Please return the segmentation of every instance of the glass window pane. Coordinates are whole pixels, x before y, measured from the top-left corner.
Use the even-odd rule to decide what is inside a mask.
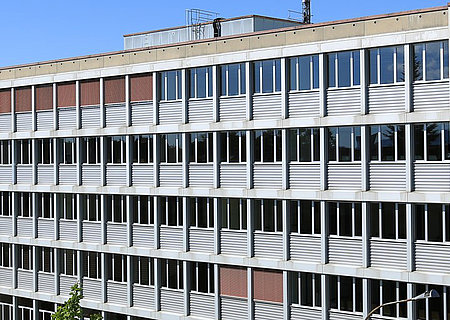
[[[239,230],[240,228],[240,215],[239,200],[237,199],[230,199],[229,202],[229,227],[230,229]]]
[[[381,160],[384,161],[393,161],[395,160],[394,156],[395,156],[394,146],[395,136],[395,126],[389,125],[383,125],[380,127],[381,133]]]
[[[424,144],[423,125],[414,125],[414,148],[415,160],[424,160]]]
[[[310,62],[311,60],[309,56],[305,56],[303,57],[299,57],[299,89],[302,90],[307,90],[311,89],[311,80],[310,82],[311,76],[311,66]]]
[[[369,143],[370,151],[370,159],[374,161],[378,161],[379,160],[378,155],[378,131],[379,127],[377,126],[371,126],[370,129],[370,145]]]
[[[280,90],[281,92],[281,62],[278,58],[278,60],[275,60],[275,91],[279,92]]]
[[[358,51],[354,51],[352,52],[353,62],[353,85],[359,85],[360,83],[360,52]]]
[[[443,41],[443,64],[444,62],[443,69],[443,76],[444,78],[448,78],[449,76],[449,45],[448,41]]]
[[[320,161],[320,131],[318,128],[314,128],[316,129],[313,129],[313,147],[314,157],[313,161]]]
[[[416,218],[416,239],[419,240],[425,240],[425,206],[423,205],[415,205],[414,207]]]
[[[398,204],[398,238],[401,239],[406,239],[406,205],[404,204]]]
[[[442,160],[441,137],[441,128],[440,124],[433,123],[431,124],[427,124],[426,128],[427,136],[427,160],[430,161],[440,161]]]
[[[404,64],[404,48],[402,47],[398,47],[396,48],[397,60],[397,82],[404,82],[405,77]]]
[[[274,146],[274,131],[270,130],[264,130],[263,133],[263,162],[274,162]]]
[[[259,93],[261,92],[260,83],[261,62],[255,62],[253,71],[254,73],[254,91],[255,93]]]
[[[297,90],[297,58],[290,58],[289,61],[289,73],[290,85],[289,89],[292,90]]]
[[[295,129],[290,129],[289,131],[288,129],[289,145],[289,161],[297,161],[297,130]]]
[[[176,146],[177,138],[176,140],[177,136],[176,134],[168,134],[166,135],[167,143],[167,162],[170,163],[176,163],[177,161],[177,154],[176,156],[177,150]]]
[[[379,49],[380,55],[380,82],[383,84],[393,83],[394,81],[394,57],[395,47],[384,47],[386,48],[381,48]]]
[[[321,232],[321,215],[320,202],[314,202],[314,233],[316,234],[320,234]]]
[[[202,98],[206,97],[206,82],[207,72],[207,68],[198,68],[196,69],[197,77],[197,88],[196,93],[197,93],[196,97],[198,98]]]
[[[351,84],[351,73],[350,62],[351,52],[339,52],[338,54],[337,52],[338,62],[338,87],[349,87]]]
[[[428,207],[428,241],[441,242],[443,241],[442,226],[443,221],[442,210],[442,205],[440,204],[429,204]]]
[[[300,281],[301,285],[301,295],[300,293],[301,299],[301,305],[306,306],[313,306],[313,280],[312,275],[313,274],[301,272],[303,273],[300,273],[301,277]]]
[[[191,98],[195,98],[195,94],[196,90],[195,85],[196,69],[193,69],[189,71],[189,97]]]
[[[274,201],[272,200],[264,200],[263,211],[264,217],[264,231],[269,232],[274,232],[275,230],[275,226],[274,205]]]
[[[396,290],[397,290],[396,282],[383,280],[382,282],[383,288],[382,287],[383,297],[383,303],[395,301],[397,300]],[[383,307],[382,312],[384,316],[396,317],[396,305],[390,305],[390,306]]]
[[[450,123],[448,122],[443,124],[444,126],[444,148],[445,160],[450,160]]]
[[[355,127],[353,128],[354,134],[354,161],[360,161],[361,159],[361,128],[359,127]]]
[[[337,276],[328,276],[328,281],[330,293],[329,296],[330,308],[333,309],[337,309],[338,307],[338,291],[337,280]]]
[[[395,211],[395,204],[393,203],[382,203],[382,238],[387,239],[395,239],[396,237],[395,224],[396,226]]]
[[[336,138],[337,128],[328,128],[328,160],[331,161],[336,161]]]
[[[353,222],[352,217],[352,204],[350,203],[340,203],[339,206],[339,236],[346,236],[351,237],[352,235],[352,226]]]
[[[228,66],[221,66],[220,69],[220,76],[221,92],[221,96],[226,96],[227,94],[227,81],[226,74]]]
[[[241,94],[245,94],[246,92],[246,69],[245,64],[240,64],[240,92]]]
[[[254,136],[255,134],[254,145],[254,158],[255,162],[261,162],[261,147],[262,135],[262,131],[258,130],[256,130]]]
[[[338,132],[339,136],[338,140],[339,142],[339,161],[343,161],[347,162],[352,160],[351,157],[351,138],[352,128],[350,127],[341,127]]]
[[[238,75],[239,71],[239,65],[237,64],[233,64],[228,66],[228,95],[230,96],[239,94],[239,79]]]
[[[298,202],[296,201],[290,201],[290,232],[293,233],[298,233]]]
[[[299,129],[300,150],[300,161],[303,162],[310,162],[311,160],[311,130],[309,129]]]
[[[353,279],[350,277],[342,277],[341,275],[340,280],[340,310],[347,311],[353,311]]]
[[[274,76],[274,72],[273,68],[274,62],[273,60],[267,60],[262,62],[262,74],[263,72],[262,79],[262,92],[265,93],[269,93],[274,91],[273,82]]]
[[[167,72],[167,100],[174,100],[177,98],[176,95],[176,85],[177,87],[176,78],[176,71],[171,71]]]
[[[300,233],[303,234],[312,234],[312,202],[310,201],[301,201],[300,212]]]
[[[315,55],[312,57],[313,61],[313,87],[314,89],[319,88],[319,59],[318,55]]]
[[[207,134],[205,133],[198,133],[200,134],[196,134],[197,138],[197,163],[206,163],[207,161]]]
[[[379,237],[379,204],[377,203],[370,203],[370,237]]]
[[[425,44],[426,64],[426,80],[441,80],[440,67],[441,66],[440,59],[440,48],[441,42],[431,42]]]
[[[369,52],[369,72],[370,84],[377,84],[378,82],[378,76],[377,61],[378,49],[370,49]]]
[[[330,202],[328,205],[329,209],[328,207],[329,213],[328,211],[329,219],[329,231],[330,235],[337,235],[337,203],[333,202]]]
[[[230,133],[229,131],[229,162],[234,163],[240,162],[239,161],[239,132],[235,131],[231,131]]]
[[[423,80],[423,44],[415,44],[413,47],[414,54],[413,67],[413,79],[414,81],[418,81]]]
[[[404,125],[401,125],[397,126],[397,154],[398,160],[405,160],[406,158],[406,148],[405,131],[405,127]]]
[[[336,73],[335,66],[336,68],[335,62],[336,64],[335,58],[336,60],[336,54],[330,54],[326,57],[328,57],[328,74],[327,72],[328,80],[328,87],[336,87]]]

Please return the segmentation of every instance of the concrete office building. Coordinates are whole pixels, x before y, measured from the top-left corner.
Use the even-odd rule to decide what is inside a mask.
[[[449,7],[442,7],[312,25],[252,16],[233,20],[239,25],[221,37],[187,41],[185,28],[125,36],[126,51],[0,69],[0,309],[3,319],[48,319],[55,306],[67,300],[70,286],[79,280],[84,289],[83,307],[102,311],[106,319],[306,319],[357,320],[381,303],[410,297],[434,287],[442,298],[384,309],[375,319],[450,319],[450,166]]]

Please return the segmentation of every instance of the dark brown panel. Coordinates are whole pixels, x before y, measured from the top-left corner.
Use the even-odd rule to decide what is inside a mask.
[[[20,112],[31,111],[32,107],[32,98],[31,87],[24,87],[20,88],[16,88],[15,91],[15,110],[16,112]]]
[[[94,80],[89,80],[80,82],[80,92],[81,104],[82,106],[95,105],[99,105],[100,103],[100,82],[99,78]]]
[[[247,298],[247,288],[247,269],[243,268],[220,267],[220,294],[222,295]]]
[[[61,83],[57,84],[57,107],[72,107],[76,106],[76,86],[75,82],[69,82],[65,83]]]
[[[49,110],[53,108],[53,86],[51,85],[45,85],[41,86],[37,86],[36,89],[36,110]]]
[[[131,102],[142,101],[149,101],[153,99],[153,83],[151,74],[144,74],[140,75],[136,75],[130,76],[130,98]]]
[[[2,89],[4,90],[0,90],[0,113],[10,113],[11,111],[11,90],[9,89]]]
[[[255,300],[267,301],[283,303],[283,283],[282,272],[271,271],[261,270],[253,270],[253,291]]]
[[[104,80],[105,96],[105,104],[120,103],[124,103],[125,101],[125,78],[123,77],[116,77],[112,78],[107,78]]]

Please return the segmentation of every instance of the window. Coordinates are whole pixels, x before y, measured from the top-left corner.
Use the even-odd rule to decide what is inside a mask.
[[[321,307],[321,274],[316,274],[300,272],[291,272],[289,275],[289,280],[292,304],[311,307]]]
[[[282,232],[283,228],[283,219],[282,200],[273,200],[265,199],[263,200],[255,200],[254,205],[254,223],[256,231],[269,232]]]
[[[12,267],[12,245],[8,243],[0,243],[0,267]]]
[[[123,255],[117,254],[105,254],[105,263],[106,267],[107,279],[116,282],[127,282],[127,257]]]
[[[127,223],[126,196],[120,195],[105,195],[106,207],[106,211],[107,221],[115,223]]]
[[[247,268],[241,267],[224,266],[220,266],[219,272],[220,282],[220,287],[219,291],[221,296],[229,296],[234,297],[247,298],[248,294],[247,279],[248,272]]]
[[[330,293],[329,297],[330,301],[330,308],[343,311],[356,312],[362,312],[363,306],[362,298],[363,299],[362,279],[349,277],[339,276],[328,276]]]
[[[0,140],[0,164],[11,164],[11,141],[9,140]]]
[[[126,162],[127,147],[126,140],[126,136],[114,136],[112,137],[104,137],[105,146],[106,162],[108,164],[125,164]]]
[[[27,270],[33,270],[33,248],[32,246],[24,245],[17,245],[18,255],[18,269]]]
[[[360,85],[360,51],[347,51],[345,52],[340,52],[336,53],[328,54],[328,87],[332,88],[335,87],[348,87],[353,86]]]
[[[404,50],[403,46],[396,46],[394,47],[387,47],[371,49],[369,51],[369,59],[370,63],[369,68],[369,72],[370,84],[388,84],[404,82]]]
[[[13,300],[12,296],[0,294],[0,318],[5,319],[12,319],[13,317]]]
[[[213,163],[213,133],[189,133],[190,140],[189,153],[189,159],[191,163]]]
[[[252,285],[253,289],[253,300],[258,301],[273,302],[283,304],[283,275],[282,271],[263,269],[252,269],[253,277],[253,281]]]
[[[443,41],[439,41],[417,44],[413,44],[413,81],[427,81],[448,79],[449,75],[449,53],[448,40]]]
[[[29,320],[34,319],[33,306],[33,300],[24,298],[19,298],[17,299],[18,315],[19,315],[18,320]]]
[[[371,237],[385,239],[406,239],[406,208],[405,204],[391,203],[370,203],[370,233]]]
[[[231,131],[229,132],[224,132],[220,133],[220,161],[223,163],[246,163],[246,131]]]
[[[0,216],[11,216],[12,211],[11,192],[6,191],[2,191],[1,193],[0,191]]]
[[[76,276],[78,273],[78,262],[77,251],[68,249],[60,249],[59,251],[60,257],[59,255],[60,270],[61,274],[71,276]]]
[[[256,130],[254,134],[254,158],[255,162],[277,162],[282,161],[282,137],[281,130]]]
[[[101,195],[89,194],[85,194],[87,195],[81,195],[81,203],[83,210],[85,214],[84,219],[90,221],[97,222],[101,221]]]
[[[254,62],[253,67],[254,93],[264,93],[281,92],[281,61],[278,59],[274,60],[269,60]]]
[[[190,77],[189,78],[190,98],[199,98],[212,97],[213,93],[213,86],[212,67],[201,67],[199,68],[190,69],[189,72]]]
[[[159,73],[160,89],[160,100],[163,101],[177,100],[182,98],[182,74],[180,70],[174,71],[168,71]]]
[[[361,203],[349,203],[341,202],[337,203],[333,202],[328,203],[329,225],[329,229],[330,235],[334,235],[344,237],[357,237],[361,236],[362,232],[362,224]]]
[[[445,287],[434,285],[415,284],[415,294],[420,294],[426,291],[434,289],[438,292],[441,298],[429,299],[418,300],[416,303],[416,313],[414,319],[421,320],[427,320],[444,319],[444,313],[447,309],[447,319],[449,319],[448,301],[450,294],[449,287]],[[443,300],[446,295],[447,299]],[[447,302],[447,306],[443,305]]]
[[[137,224],[146,225],[154,225],[154,198],[150,196],[142,195],[140,196],[130,196],[130,201],[132,202],[134,221],[133,219],[133,223]]]
[[[32,160],[32,153],[31,148],[32,144],[30,139],[25,139],[21,140],[16,140],[16,156],[17,164],[31,164]]]
[[[419,240],[433,242],[446,242],[450,241],[450,205],[432,204],[426,204],[424,205],[414,205],[414,210],[416,217],[416,239]]]
[[[229,96],[244,95],[246,92],[246,72],[245,63],[235,64],[224,65],[220,67],[221,79],[221,96]]]
[[[381,304],[396,301],[403,300],[407,298],[407,287],[406,283],[384,280],[370,280],[369,284],[370,286],[370,309],[373,309]],[[407,318],[407,304],[397,304],[388,306],[376,311],[375,314],[380,314],[383,316],[395,318]]]
[[[183,201],[181,197],[160,197],[160,219],[161,226],[183,226]]]
[[[153,163],[153,135],[139,135],[137,136],[133,136],[133,163],[143,163],[141,164]]]
[[[38,218],[54,219],[54,209],[53,194],[47,193],[38,193],[35,195],[36,199],[36,209]]]
[[[181,134],[160,134],[160,163],[182,163],[182,138]]]
[[[320,235],[321,233],[321,217],[320,202],[311,201],[307,200],[300,200],[296,201],[290,201],[290,232],[308,235],[313,235],[311,234]]]
[[[405,129],[404,125],[382,125],[378,126],[370,126],[370,159],[373,161],[396,161],[405,160]]]
[[[94,279],[101,279],[101,253],[97,252],[83,252],[82,254],[83,268],[83,276],[87,278]]]
[[[59,210],[61,219],[70,220],[76,220],[78,215],[77,204],[76,194],[66,193],[68,194],[57,194],[57,198],[59,202]]]
[[[55,305],[53,302],[49,302],[39,301],[38,302],[39,320],[52,320],[51,317],[52,314],[56,311],[55,309]]]
[[[240,230],[247,230],[247,199],[219,199],[220,203],[221,213],[221,229]]]
[[[59,145],[58,144],[59,154],[59,160],[64,164],[75,164],[77,161],[77,153],[76,142],[76,138],[62,138],[57,140]]]
[[[160,259],[161,267],[161,288],[179,289],[183,289],[184,285],[183,284],[183,261],[164,259]]]
[[[444,123],[439,123],[419,124],[413,126],[414,134],[414,148],[415,160],[434,161],[450,160],[450,125],[449,121]]]
[[[290,91],[318,89],[319,87],[319,55],[313,55],[311,56],[305,56],[290,58],[289,62]]]
[[[32,197],[31,193],[25,192],[19,192],[21,193],[17,193],[18,208],[18,217],[27,218],[32,216]]]
[[[319,128],[302,128],[298,129],[292,129],[288,130],[289,138],[289,160],[292,162],[305,162],[320,161],[320,132]]]
[[[81,138],[81,149],[82,163],[95,164],[100,164],[101,162],[101,138],[99,137],[83,137],[85,138]]]
[[[191,291],[212,294],[214,294],[214,265],[209,263],[195,262],[190,263],[191,281],[191,286],[190,284]]]
[[[148,286],[154,286],[154,278],[155,258],[142,257],[138,256],[132,256],[133,270],[133,283],[136,284]]]
[[[328,128],[328,160],[331,161],[345,162],[360,161],[361,159],[361,127],[335,127],[333,128]]]
[[[54,273],[54,258],[53,260],[54,249],[52,248],[43,247],[39,247],[37,248],[38,260],[38,269],[40,272],[53,273]]]
[[[189,198],[190,206],[190,226],[200,228],[214,228],[214,198]]]
[[[53,153],[53,139],[38,139],[35,141],[36,145],[36,155],[37,163],[40,164],[51,164],[54,162]]]

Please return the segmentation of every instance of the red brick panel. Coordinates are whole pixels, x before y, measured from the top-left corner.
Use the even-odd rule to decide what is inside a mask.
[[[124,103],[125,101],[125,78],[123,77],[116,77],[112,78],[106,78],[104,81],[104,89],[105,104],[120,103]]]
[[[283,303],[283,281],[282,272],[262,270],[253,270],[253,287],[254,299],[257,300],[276,302]]]
[[[20,88],[16,88],[15,91],[15,110],[16,112],[20,112],[31,111],[32,109],[32,96],[31,87],[24,87]]]
[[[100,81],[99,79],[95,79],[93,80],[88,80],[80,82],[80,91],[81,105],[84,106],[95,105],[99,105],[100,103]]]
[[[10,113],[11,111],[11,90],[9,89],[2,89],[4,90],[0,90],[0,113]]]
[[[247,269],[243,268],[220,267],[220,294],[222,295],[238,297],[247,298]]]
[[[140,74],[136,75],[130,76],[130,98],[131,102],[144,101],[149,101],[153,99],[153,83],[151,74]]]
[[[72,107],[76,106],[76,86],[75,82],[68,82],[64,83],[58,83],[57,86],[57,107]]]
[[[40,86],[36,87],[36,110],[49,110],[53,108],[53,86],[51,85],[42,85],[44,86]]]

